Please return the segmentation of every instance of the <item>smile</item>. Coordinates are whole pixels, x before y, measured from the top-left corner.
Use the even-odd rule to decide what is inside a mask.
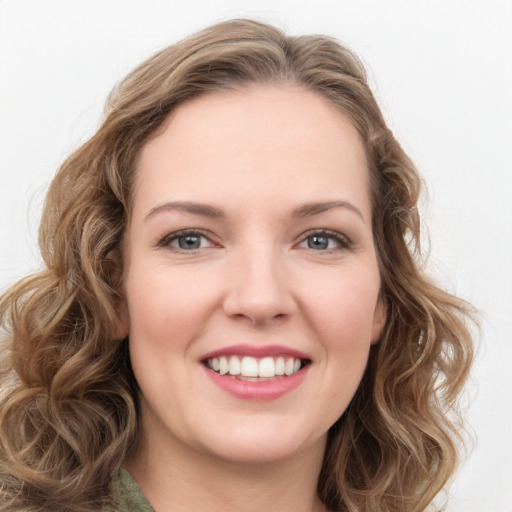
[[[281,345],[265,345],[248,344],[244,345],[234,345],[205,354],[200,360],[208,378],[218,387],[238,399],[267,401],[277,399],[289,393],[300,386],[302,382],[306,379],[313,362],[309,355],[301,351]]]
[[[268,356],[260,358],[250,356],[226,355],[206,359],[205,364],[208,368],[221,375],[228,375],[239,378],[243,380],[255,380],[280,377],[293,375],[300,371],[310,361],[299,358],[279,356]]]

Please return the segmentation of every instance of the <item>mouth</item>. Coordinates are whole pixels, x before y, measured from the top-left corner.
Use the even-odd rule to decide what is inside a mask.
[[[313,361],[307,353],[282,345],[242,344],[223,348],[203,355],[200,362],[211,382],[225,392],[240,400],[262,401],[267,402],[278,399],[300,387],[306,379]]]
[[[237,354],[228,354],[204,359],[202,362],[208,369],[222,376],[230,377],[240,380],[254,382],[258,382],[281,379],[292,376],[298,373],[311,363],[311,359],[295,357],[288,355],[256,357],[247,355],[242,356]]]

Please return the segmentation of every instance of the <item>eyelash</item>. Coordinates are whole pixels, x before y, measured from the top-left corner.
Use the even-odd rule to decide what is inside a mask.
[[[328,230],[322,229],[324,230],[316,230],[306,233],[303,237],[300,243],[304,243],[312,237],[323,237],[334,240],[338,245],[338,247],[332,248],[328,248],[324,250],[319,251],[315,249],[308,247],[309,250],[316,252],[330,252],[342,250],[348,250],[352,248],[352,241],[344,235],[340,233],[334,231]]]
[[[212,244],[214,244],[211,239],[211,235],[207,233],[197,229],[183,229],[169,234],[163,237],[158,243],[158,247],[166,248],[178,252],[193,252],[202,248],[197,249],[187,250],[182,248],[178,248],[171,246],[172,242],[179,239],[183,237],[201,237],[206,239]]]
[[[342,250],[348,250],[352,248],[352,241],[345,236],[337,232],[323,229],[324,230],[316,230],[308,232],[302,235],[301,241],[299,242],[299,246],[304,243],[309,239],[313,237],[324,237],[329,240],[334,240],[338,246],[333,248],[328,248],[320,250],[307,247],[308,250],[315,252],[332,252]],[[158,243],[158,247],[165,248],[178,252],[194,252],[203,248],[188,249],[173,247],[171,243],[183,237],[199,237],[204,238],[212,244],[216,244],[211,240],[211,236],[209,233],[196,229],[183,229],[169,234],[163,237]]]

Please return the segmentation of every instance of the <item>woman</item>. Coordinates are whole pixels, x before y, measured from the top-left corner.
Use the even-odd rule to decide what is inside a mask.
[[[216,25],[158,53],[133,71],[111,95],[104,121],[98,132],[63,164],[48,193],[39,241],[47,269],[16,284],[2,297],[1,314],[5,334],[0,415],[1,510],[170,510],[425,511],[456,469],[458,428],[453,414],[472,359],[472,346],[466,323],[470,311],[466,303],[436,287],[424,274],[419,260],[418,174],[383,120],[357,57],[337,42],[322,36],[288,37],[274,27],[252,21],[236,20]]]

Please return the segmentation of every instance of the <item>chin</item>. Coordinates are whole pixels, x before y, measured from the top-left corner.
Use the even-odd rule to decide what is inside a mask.
[[[239,464],[265,464],[276,463],[301,456],[312,451],[317,451],[323,455],[325,445],[327,437],[327,433],[318,436],[306,435],[280,427],[266,426],[256,429],[254,424],[250,426],[239,426],[235,429],[223,430],[226,435],[218,436],[208,435],[208,439],[203,439],[201,450],[206,450],[220,459]]]

